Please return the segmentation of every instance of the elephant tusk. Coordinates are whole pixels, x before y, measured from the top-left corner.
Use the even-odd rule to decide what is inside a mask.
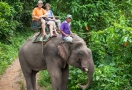
[[[87,72],[88,72],[88,69],[86,68],[83,69]]]

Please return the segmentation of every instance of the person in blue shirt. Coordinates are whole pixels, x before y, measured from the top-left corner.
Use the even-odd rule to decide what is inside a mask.
[[[61,21],[57,19],[55,19],[55,17],[52,11],[51,9],[50,11],[50,4],[48,3],[46,3],[45,8],[46,8],[45,11],[47,12],[48,16],[47,21],[54,21],[53,26],[55,33],[57,33],[56,30],[57,26],[56,28],[55,22],[56,22],[58,27],[60,27]]]

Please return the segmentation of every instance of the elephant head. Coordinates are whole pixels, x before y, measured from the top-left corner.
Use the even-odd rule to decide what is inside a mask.
[[[73,39],[74,43],[73,41],[73,44],[63,43],[58,46],[58,50],[60,55],[65,61],[66,62],[71,65],[77,68],[79,68],[83,71],[86,71],[88,76],[88,81],[86,85],[80,85],[79,83],[79,87],[83,89],[84,88],[88,88],[92,80],[92,76],[94,71],[94,63],[92,57],[92,53],[90,49],[88,48],[87,47],[85,42],[84,41],[84,40],[77,36],[74,36]]]

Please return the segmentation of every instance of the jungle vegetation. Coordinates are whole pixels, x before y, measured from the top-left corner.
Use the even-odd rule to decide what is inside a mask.
[[[72,32],[77,34],[84,39],[88,47],[92,50],[95,66],[95,70],[92,83],[89,90],[132,90],[132,53],[132,0],[43,0],[45,5],[45,3],[51,3],[51,8],[55,15],[60,17],[61,21],[63,21],[66,15],[70,13],[73,17],[72,24]],[[31,13],[33,9],[37,4],[37,0],[0,0],[0,73],[1,75],[8,66],[17,56],[18,51],[21,44],[30,36],[34,33],[30,28],[31,17]],[[79,70],[74,68],[75,67],[70,67],[70,71],[69,80],[68,86],[69,90],[79,90],[77,83],[86,83],[87,79],[86,75]],[[47,90],[51,90],[50,87],[51,82],[48,73],[44,71],[40,73],[39,85],[47,87]]]

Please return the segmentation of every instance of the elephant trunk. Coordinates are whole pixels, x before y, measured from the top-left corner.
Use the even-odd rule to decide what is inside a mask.
[[[86,85],[84,85],[78,84],[78,85],[81,89],[85,89],[89,88],[90,84],[92,81],[92,77],[94,70],[93,68],[89,70],[90,69],[85,68],[83,69],[87,72],[88,80]]]

